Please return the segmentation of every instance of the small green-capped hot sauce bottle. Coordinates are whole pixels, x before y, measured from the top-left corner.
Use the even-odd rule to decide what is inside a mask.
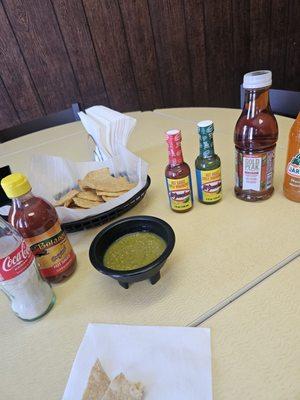
[[[173,211],[178,212],[186,212],[193,208],[193,196],[191,176],[188,164],[184,161],[181,146],[181,131],[178,129],[173,129],[166,132],[166,139],[168,146],[169,162],[165,170],[165,174],[170,206]]]
[[[222,197],[221,167],[221,162],[219,156],[215,153],[214,148],[213,137],[214,127],[213,122],[209,120],[199,122],[197,125],[200,141],[200,152],[195,161],[196,177],[197,180],[198,196],[199,201],[205,204],[213,204],[219,201]]]

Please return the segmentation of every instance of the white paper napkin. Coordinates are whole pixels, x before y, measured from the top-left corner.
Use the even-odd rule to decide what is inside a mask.
[[[86,387],[90,370],[98,357],[104,369],[111,380],[122,371],[130,381],[141,381],[145,387],[145,400],[212,400],[211,354],[210,347],[210,330],[206,328],[193,328],[115,325],[95,324],[89,324],[76,356],[62,400],[80,400]]]
[[[136,124],[136,119],[103,106],[94,106],[85,110],[85,112],[79,112],[78,114],[84,126],[88,133],[92,138],[98,148],[100,155],[100,160],[105,161],[108,157],[113,157],[119,154],[119,146],[127,147],[128,139]]]
[[[106,130],[101,126],[91,117],[82,112],[79,112],[78,114],[80,118],[82,123],[92,139],[95,145],[95,150],[98,155],[100,155],[99,160],[100,161],[104,161],[110,157],[111,156],[110,151],[111,150],[107,148],[106,143]]]

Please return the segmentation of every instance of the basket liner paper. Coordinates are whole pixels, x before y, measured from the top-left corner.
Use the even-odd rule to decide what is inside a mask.
[[[29,179],[35,195],[40,196],[47,200],[54,205],[57,200],[72,189],[78,187],[77,179],[83,179],[88,172],[97,169],[108,167],[112,175],[117,176],[124,176],[131,182],[137,183],[136,187],[119,197],[97,206],[90,209],[71,209],[64,207],[55,207],[61,222],[66,223],[80,220],[84,218],[106,212],[122,204],[128,200],[145,186],[147,179],[147,172],[148,164],[123,146],[119,147],[119,155],[111,158],[101,163],[93,161],[87,162],[73,162],[69,160],[54,156],[37,155],[32,158]]]

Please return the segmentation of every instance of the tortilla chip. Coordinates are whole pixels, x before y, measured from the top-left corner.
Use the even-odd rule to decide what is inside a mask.
[[[94,179],[90,179],[85,181],[85,184],[89,187],[98,191],[114,192],[126,191],[131,189],[136,185],[131,183],[130,183],[123,177],[115,178],[111,176],[104,177],[106,178],[97,177]]]
[[[128,192],[127,189],[126,191],[114,192],[98,191],[96,191],[96,192],[98,196],[102,196],[105,195],[103,196],[114,197],[118,197],[123,194]]]
[[[84,181],[79,179],[77,182],[79,187],[81,191],[84,191],[85,189]]]
[[[117,177],[119,178],[114,178],[117,182],[116,187],[119,187],[119,190],[112,190],[112,192],[121,191],[128,191],[132,189],[136,186],[136,183],[132,183],[128,181],[125,177]]]
[[[95,201],[99,201],[103,200],[94,192],[96,191],[88,190],[90,191],[85,191],[79,192],[76,196],[76,198],[87,199],[85,200]]]
[[[65,195],[63,196],[57,201],[56,202],[55,206],[61,206],[69,200],[70,200],[74,197],[79,193],[79,191],[75,189],[74,189],[70,191]]]
[[[83,180],[83,181],[88,180],[98,179],[100,176],[100,178],[104,178],[108,176],[110,176],[110,172],[108,168],[102,168],[97,170],[91,171],[87,174]]]
[[[73,202],[73,198],[72,199],[68,199],[66,202],[65,200],[64,207],[69,207]]]
[[[104,168],[88,172],[83,180],[78,179],[78,185],[81,191],[74,189],[69,192],[56,202],[56,206],[75,207],[76,205],[82,208],[90,208],[95,206],[104,201],[108,201],[112,199],[120,196],[136,186],[136,184],[128,182],[125,177],[120,177],[116,178],[110,175],[110,172],[108,168]],[[76,202],[74,199],[76,196]]]
[[[91,191],[89,190],[94,191],[94,189],[89,187],[88,182],[88,181],[84,179],[86,178],[82,179],[78,179],[77,181],[79,188],[82,192]]]
[[[110,380],[103,369],[103,368],[98,358],[91,370],[88,381],[82,400],[96,400],[101,399],[104,394],[107,390],[110,384]]]
[[[102,399],[103,400],[142,400],[143,396],[143,387],[141,383],[133,383],[127,380],[125,376],[121,373],[115,378],[111,382]]]
[[[104,168],[99,170],[91,171],[86,175],[84,179],[78,182],[79,186],[83,189],[84,188],[89,188],[99,190],[97,191],[116,192],[127,191],[133,188],[136,184],[129,183],[125,177],[120,177],[116,178],[111,176],[108,168]]]
[[[92,201],[80,198],[74,197],[73,200],[76,205],[82,208],[88,209],[96,206],[102,203],[103,202],[97,201]]]

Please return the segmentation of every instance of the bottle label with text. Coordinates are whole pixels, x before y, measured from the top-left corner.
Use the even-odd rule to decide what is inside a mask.
[[[216,202],[220,200],[222,196],[221,170],[221,167],[208,171],[196,169],[196,174],[198,191],[198,195],[199,201],[210,203]]]
[[[172,209],[176,211],[180,211],[187,210],[191,208],[193,204],[193,200],[192,185],[190,176],[185,176],[187,177],[176,179],[166,178],[166,182],[169,196],[170,205]]]
[[[291,177],[300,178],[300,153],[299,153],[295,155],[288,164],[287,168],[287,172]]]
[[[34,256],[32,252],[24,240],[17,249],[16,249],[10,254],[5,257],[0,259],[0,281],[4,281],[12,279],[21,274],[34,262]]]
[[[271,188],[273,184],[274,164],[274,150],[266,152],[249,154],[245,154],[237,150],[236,151],[236,186],[244,190],[263,191],[267,190]]]
[[[61,228],[59,223],[57,222],[53,227],[46,232],[40,235],[25,239],[38,261],[41,275],[46,278],[58,275],[68,269],[75,259],[75,255],[71,246],[68,238],[65,233]]]

